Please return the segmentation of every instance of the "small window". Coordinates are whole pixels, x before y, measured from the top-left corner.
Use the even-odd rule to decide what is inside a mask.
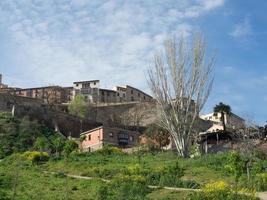
[[[124,92],[123,95],[124,99],[126,95],[125,94]]]
[[[129,139],[131,142],[134,141],[134,137],[132,136],[130,136]]]
[[[111,138],[113,138],[113,133],[111,131],[109,134],[110,139]]]
[[[131,97],[131,101],[134,101],[134,97],[132,95]]]
[[[104,91],[102,91],[102,95],[104,95]]]
[[[133,90],[131,90],[131,94],[133,94]]]
[[[80,85],[77,83],[76,86],[77,87]]]
[[[146,97],[146,96],[143,97],[145,101]]]
[[[91,135],[88,135],[88,141],[91,141]]]
[[[107,96],[110,96],[110,94],[111,93],[107,92]]]
[[[119,96],[119,93],[117,93],[117,96]]]
[[[138,97],[140,97],[140,93],[138,93]]]
[[[96,82],[94,82],[94,85],[96,85]]]

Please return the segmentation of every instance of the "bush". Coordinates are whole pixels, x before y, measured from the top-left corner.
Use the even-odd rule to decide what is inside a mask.
[[[43,152],[33,151],[32,152],[28,151],[22,154],[22,156],[26,158],[28,160],[32,162],[32,164],[39,164],[45,162],[49,160],[49,156],[47,152]]]
[[[253,179],[253,184],[256,190],[259,191],[267,191],[267,173],[259,173],[261,174],[256,174],[256,175]]]
[[[160,168],[158,168],[154,170],[150,170],[147,174],[146,176],[148,184],[162,186],[178,187],[189,188],[199,188],[199,184],[194,181],[187,180],[187,181],[181,179],[184,174],[185,169],[180,167],[179,163],[177,162],[173,165],[171,165]]]
[[[101,149],[98,150],[94,152],[95,154],[108,155],[120,155],[124,154],[122,150],[120,148],[114,147],[107,145],[105,146]]]
[[[210,183],[205,185],[202,192],[197,192],[190,194],[187,198],[187,199],[194,200],[257,200],[257,199],[253,194],[249,194],[246,190],[246,196],[245,194],[235,193],[228,184],[222,181],[218,181],[220,182]]]
[[[145,179],[143,176],[134,176],[120,175],[116,177],[109,183],[109,188],[111,199],[122,200],[126,199],[129,200],[142,200],[147,198],[145,197],[151,190],[149,189]]]

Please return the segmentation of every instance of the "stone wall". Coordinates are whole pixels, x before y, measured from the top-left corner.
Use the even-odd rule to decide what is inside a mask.
[[[66,136],[79,137],[80,131],[85,131],[102,125],[102,123],[98,123],[92,120],[86,119],[81,124],[81,120],[75,116],[69,114],[64,112],[59,111],[48,106],[49,105],[42,104],[40,100],[24,97],[15,96],[8,94],[4,93],[0,93],[0,111],[5,112],[11,112],[14,105],[15,107],[15,116],[19,117],[23,117],[27,116],[32,120],[36,120],[40,123],[44,124],[50,128],[55,129],[59,131]]]

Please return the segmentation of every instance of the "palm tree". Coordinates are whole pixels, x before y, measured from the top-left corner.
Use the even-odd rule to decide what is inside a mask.
[[[225,104],[221,102],[219,104],[214,107],[214,114],[217,113],[215,114],[220,113],[221,115],[221,121],[223,125],[223,131],[227,130],[226,129],[225,119],[225,115],[231,115],[231,108],[230,106]]]

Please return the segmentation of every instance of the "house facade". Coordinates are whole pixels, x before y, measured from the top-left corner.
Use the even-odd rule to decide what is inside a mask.
[[[130,148],[135,146],[138,144],[140,133],[136,131],[133,131],[119,128],[100,126],[100,127],[81,133],[81,137],[85,137],[81,144],[82,151],[94,151],[100,149],[105,145],[110,145],[122,148]]]

